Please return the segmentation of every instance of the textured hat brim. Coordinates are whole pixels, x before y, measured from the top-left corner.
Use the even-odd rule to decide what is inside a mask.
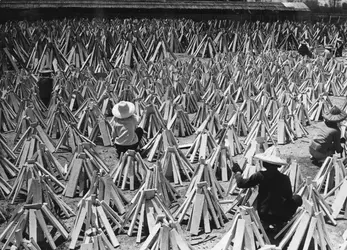
[[[287,161],[277,156],[273,155],[270,156],[263,153],[259,153],[261,154],[257,154],[253,157],[260,160],[266,162],[273,164],[278,165],[278,167],[283,166],[281,165],[286,165],[288,164]]]
[[[112,108],[112,112],[113,116],[117,117],[115,118],[123,119],[127,118],[131,116],[135,113],[135,105],[133,103],[129,102],[128,101],[129,108],[128,112],[124,113],[125,112],[121,113],[119,110],[119,103],[118,103]]]
[[[347,115],[343,110],[340,114],[336,115],[330,114],[332,113],[324,114],[322,115],[325,120],[332,122],[340,122],[346,119],[347,117]]]

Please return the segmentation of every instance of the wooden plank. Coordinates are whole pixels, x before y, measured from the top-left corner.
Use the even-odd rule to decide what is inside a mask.
[[[243,250],[244,241],[245,227],[245,220],[243,219],[239,219],[237,223],[236,229],[236,233],[234,239],[234,245],[233,250]]]
[[[54,240],[51,235],[49,231],[48,230],[47,224],[45,223],[43,215],[40,209],[35,211],[36,217],[37,219],[43,232],[45,236],[48,241],[48,242],[52,249],[56,249],[57,248],[55,244]]]
[[[332,211],[332,216],[335,220],[337,218],[343,207],[347,199],[347,180],[345,179],[339,191],[336,196],[334,201],[331,207],[333,212]]]
[[[76,192],[77,184],[79,180],[80,172],[81,174],[83,160],[79,158],[75,159],[73,167],[72,167],[70,176],[65,189],[64,195],[68,197],[74,197]]]
[[[315,229],[316,229],[317,219],[314,217],[312,217],[310,221],[310,223],[306,237],[304,245],[302,250],[308,250],[310,245],[310,243],[314,235]]]
[[[309,225],[310,221],[310,215],[307,213],[305,213],[305,214],[301,220],[296,230],[290,243],[288,247],[288,250],[298,250],[301,243]]]
[[[194,235],[198,235],[199,231],[200,223],[202,218],[202,214],[205,201],[205,197],[201,189],[198,189],[195,197],[194,206],[192,216],[192,221],[190,229],[190,233]]]
[[[114,235],[114,231],[108,220],[104,211],[101,206],[97,206],[96,209],[98,213],[99,217],[99,218],[102,222],[105,228],[108,235],[109,235],[109,239],[110,239],[113,246],[113,247],[117,247],[120,245],[118,240],[115,234]]]

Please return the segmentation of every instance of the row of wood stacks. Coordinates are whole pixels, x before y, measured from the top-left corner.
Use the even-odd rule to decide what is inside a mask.
[[[293,66],[290,74],[293,80],[305,79],[299,87],[294,81],[289,85],[285,84],[288,79],[279,65],[268,64],[263,71],[272,70],[277,78],[273,78],[268,84],[266,80],[271,78],[271,73],[264,73],[264,77],[255,79],[254,74],[259,67],[260,61],[253,65],[254,69],[247,73],[239,69],[229,72],[230,66],[239,64],[234,60],[228,64],[227,57],[209,64],[212,68],[208,69],[199,61],[193,60],[180,66],[182,70],[176,74],[178,66],[158,64],[156,69],[152,68],[152,73],[157,72],[161,77],[144,76],[141,70],[133,72],[129,69],[115,70],[111,71],[104,81],[95,79],[89,72],[78,73],[71,71],[57,75],[54,79],[54,89],[49,107],[45,107],[38,97],[35,84],[36,79],[34,75],[21,74],[4,78],[2,84],[0,131],[5,132],[15,130],[16,151],[22,147],[23,139],[32,135],[33,131],[39,130],[43,140],[51,152],[66,149],[75,151],[80,142],[96,143],[101,140],[104,146],[111,146],[109,115],[114,104],[121,100],[134,101],[137,111],[142,117],[140,125],[146,130],[148,139],[161,137],[157,134],[164,129],[171,129],[176,137],[185,137],[194,133],[201,134],[208,130],[215,138],[225,128],[233,132],[228,133],[232,155],[241,153],[260,132],[271,141],[275,141],[279,144],[285,144],[308,134],[305,128],[310,122],[322,119],[322,113],[332,106],[328,96],[331,91],[325,86],[334,86],[335,91],[341,91],[344,87],[331,79],[325,79],[321,74],[312,82],[312,73],[306,73],[307,69]],[[239,142],[238,136],[246,136],[244,146]],[[191,72],[190,79],[184,79],[185,71]],[[150,146],[144,141],[144,149],[150,151]],[[294,78],[294,72],[300,68],[301,73]],[[332,72],[337,71],[338,63],[332,66]],[[49,142],[51,139],[59,139],[57,143]],[[278,63],[284,62],[284,58],[278,59]],[[215,143],[209,139],[208,142],[211,146]],[[193,162],[194,154],[189,160]],[[252,82],[246,78],[257,80]],[[42,135],[44,130],[48,136]],[[263,57],[268,60],[272,57]],[[281,70],[283,75],[279,77]],[[192,149],[191,153],[197,151]],[[311,63],[307,68],[312,67]]]
[[[91,68],[97,72],[119,67],[124,64],[133,67],[137,64],[157,62],[162,59],[176,58],[175,53],[184,53],[205,58],[212,58],[219,53],[233,52],[252,53],[256,54],[275,49],[296,50],[301,39],[309,39],[311,44],[320,45],[333,44],[339,36],[346,40],[343,29],[339,29],[332,24],[324,24],[320,23],[309,25],[296,22],[275,22],[271,23],[259,22],[249,22],[241,23],[237,21],[223,20],[211,20],[207,23],[190,20],[147,20],[129,19],[125,21],[120,19],[108,20],[95,20],[91,22],[82,19],[66,20],[61,21],[55,20],[32,23],[24,21],[20,22],[8,22],[0,27],[2,34],[0,56],[0,65],[1,71],[14,70],[19,72],[21,68],[32,71],[36,73],[45,67],[64,70],[72,66],[82,69]]]
[[[21,166],[13,186],[6,185],[6,181],[0,183],[2,194],[8,189],[8,198],[15,202],[25,199],[24,205],[18,207],[1,235],[0,240],[4,242],[2,250],[11,245],[25,244],[40,245],[44,238],[52,249],[56,249],[59,239],[70,239],[69,248],[74,249],[80,241],[82,249],[100,249],[103,244],[108,249],[114,249],[120,245],[116,235],[125,231],[129,236],[136,235],[136,242],[140,243],[146,238],[140,249],[160,249],[174,245],[180,249],[194,249],[184,239],[180,225],[186,225],[185,229],[191,234],[209,233],[214,229],[222,228],[228,219],[226,213],[233,214],[231,228],[213,249],[225,249],[231,244],[238,249],[283,249],[287,244],[290,249],[299,249],[303,245],[306,250],[312,242],[322,249],[333,249],[326,227],[326,223],[337,225],[336,219],[347,214],[346,194],[347,180],[344,160],[335,157],[328,157],[314,179],[303,177],[299,165],[294,161],[280,170],[290,177],[294,193],[300,194],[304,199],[304,205],[297,212],[293,218],[275,237],[283,236],[279,246],[272,245],[253,207],[257,193],[256,189],[237,190],[234,180],[231,176],[228,191],[222,188],[209,161],[202,159],[195,167],[181,204],[176,204],[179,195],[175,188],[165,175],[165,170],[160,163],[148,166],[137,152],[129,151],[124,154],[119,164],[111,171],[97,160],[98,156],[90,144],[82,143],[71,161],[76,167],[66,167],[72,172],[67,177],[66,186],[54,174],[51,168],[47,169],[34,158],[28,160]],[[77,195],[81,197],[76,213],[60,198],[60,194],[70,197]],[[241,163],[244,170],[243,176],[249,176],[260,168],[259,164],[248,163],[246,157]],[[67,230],[62,220],[75,215],[75,221],[71,233]],[[126,186],[130,189],[137,188],[137,192],[131,201],[121,192]],[[256,147],[255,153],[262,151],[268,147],[267,142],[263,139],[255,141]],[[171,165],[172,171],[183,174],[177,165]],[[222,209],[221,204],[231,204],[227,211]],[[235,195],[232,200],[224,200],[230,194]]]

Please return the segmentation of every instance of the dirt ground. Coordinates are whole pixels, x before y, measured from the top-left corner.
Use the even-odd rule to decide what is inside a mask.
[[[307,129],[309,133],[309,137],[299,139],[292,143],[285,145],[279,146],[281,153],[288,157],[295,158],[302,167],[304,177],[310,176],[314,177],[319,168],[310,162],[308,149],[309,141],[313,134],[314,134],[317,122],[313,122]],[[211,249],[223,236],[228,230],[230,228],[231,220],[229,220],[222,229],[215,229],[209,234],[202,234],[196,237],[191,236],[187,233],[184,235],[187,241],[191,243],[195,249]],[[337,227],[327,224],[327,227],[331,241],[334,247],[333,250],[337,250],[343,241],[342,236],[347,227],[347,222],[346,218],[339,218]],[[109,147],[97,146],[97,151],[108,165],[112,168],[117,165],[118,161],[116,158],[115,148]],[[121,245],[118,249],[127,250],[132,250],[139,249],[140,245],[135,243],[135,236],[129,237],[125,234],[119,234],[117,237]],[[0,203],[0,207],[8,216],[14,210],[16,206],[22,205],[22,202],[13,205],[8,203],[7,201],[1,200]],[[64,164],[70,160],[72,156],[72,153],[56,154],[59,161]],[[62,198],[75,210],[78,198],[71,199],[64,197]],[[179,138],[179,142],[183,144],[191,143],[195,137],[194,135],[186,138]],[[3,134],[8,140],[9,146],[13,148],[13,133]],[[338,98],[332,98],[333,103],[340,106],[344,103],[345,99],[340,97]],[[70,230],[73,225],[73,217],[63,221],[69,230]],[[189,184],[185,183],[185,185],[180,187],[175,187],[182,195]],[[132,198],[136,192],[126,191],[124,192],[128,198]],[[68,242],[64,242],[58,249],[68,249]],[[0,234],[8,223],[3,221],[0,226]],[[229,204],[223,204],[222,206],[225,211],[229,209]],[[221,185],[227,189],[228,183],[225,182]],[[179,203],[183,203],[183,198],[179,198]],[[232,219],[232,214],[227,214],[228,218]],[[233,197],[229,196],[224,199],[230,200]],[[182,225],[183,230],[186,225]],[[273,240],[275,245],[277,242]]]

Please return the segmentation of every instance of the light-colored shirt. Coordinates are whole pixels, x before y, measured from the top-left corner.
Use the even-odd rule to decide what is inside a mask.
[[[127,146],[136,144],[138,142],[138,138],[135,132],[135,130],[137,127],[140,118],[134,115],[127,118],[123,119],[114,118],[111,123],[112,127],[112,138],[114,139],[114,143],[118,145],[120,145]]]
[[[322,123],[317,124],[317,131],[312,140],[311,143],[310,147],[315,150],[322,153],[325,153],[329,151],[335,151],[339,153],[343,151],[341,144],[340,145],[341,132],[337,125],[338,124],[332,125],[327,124],[324,122],[320,122]]]

